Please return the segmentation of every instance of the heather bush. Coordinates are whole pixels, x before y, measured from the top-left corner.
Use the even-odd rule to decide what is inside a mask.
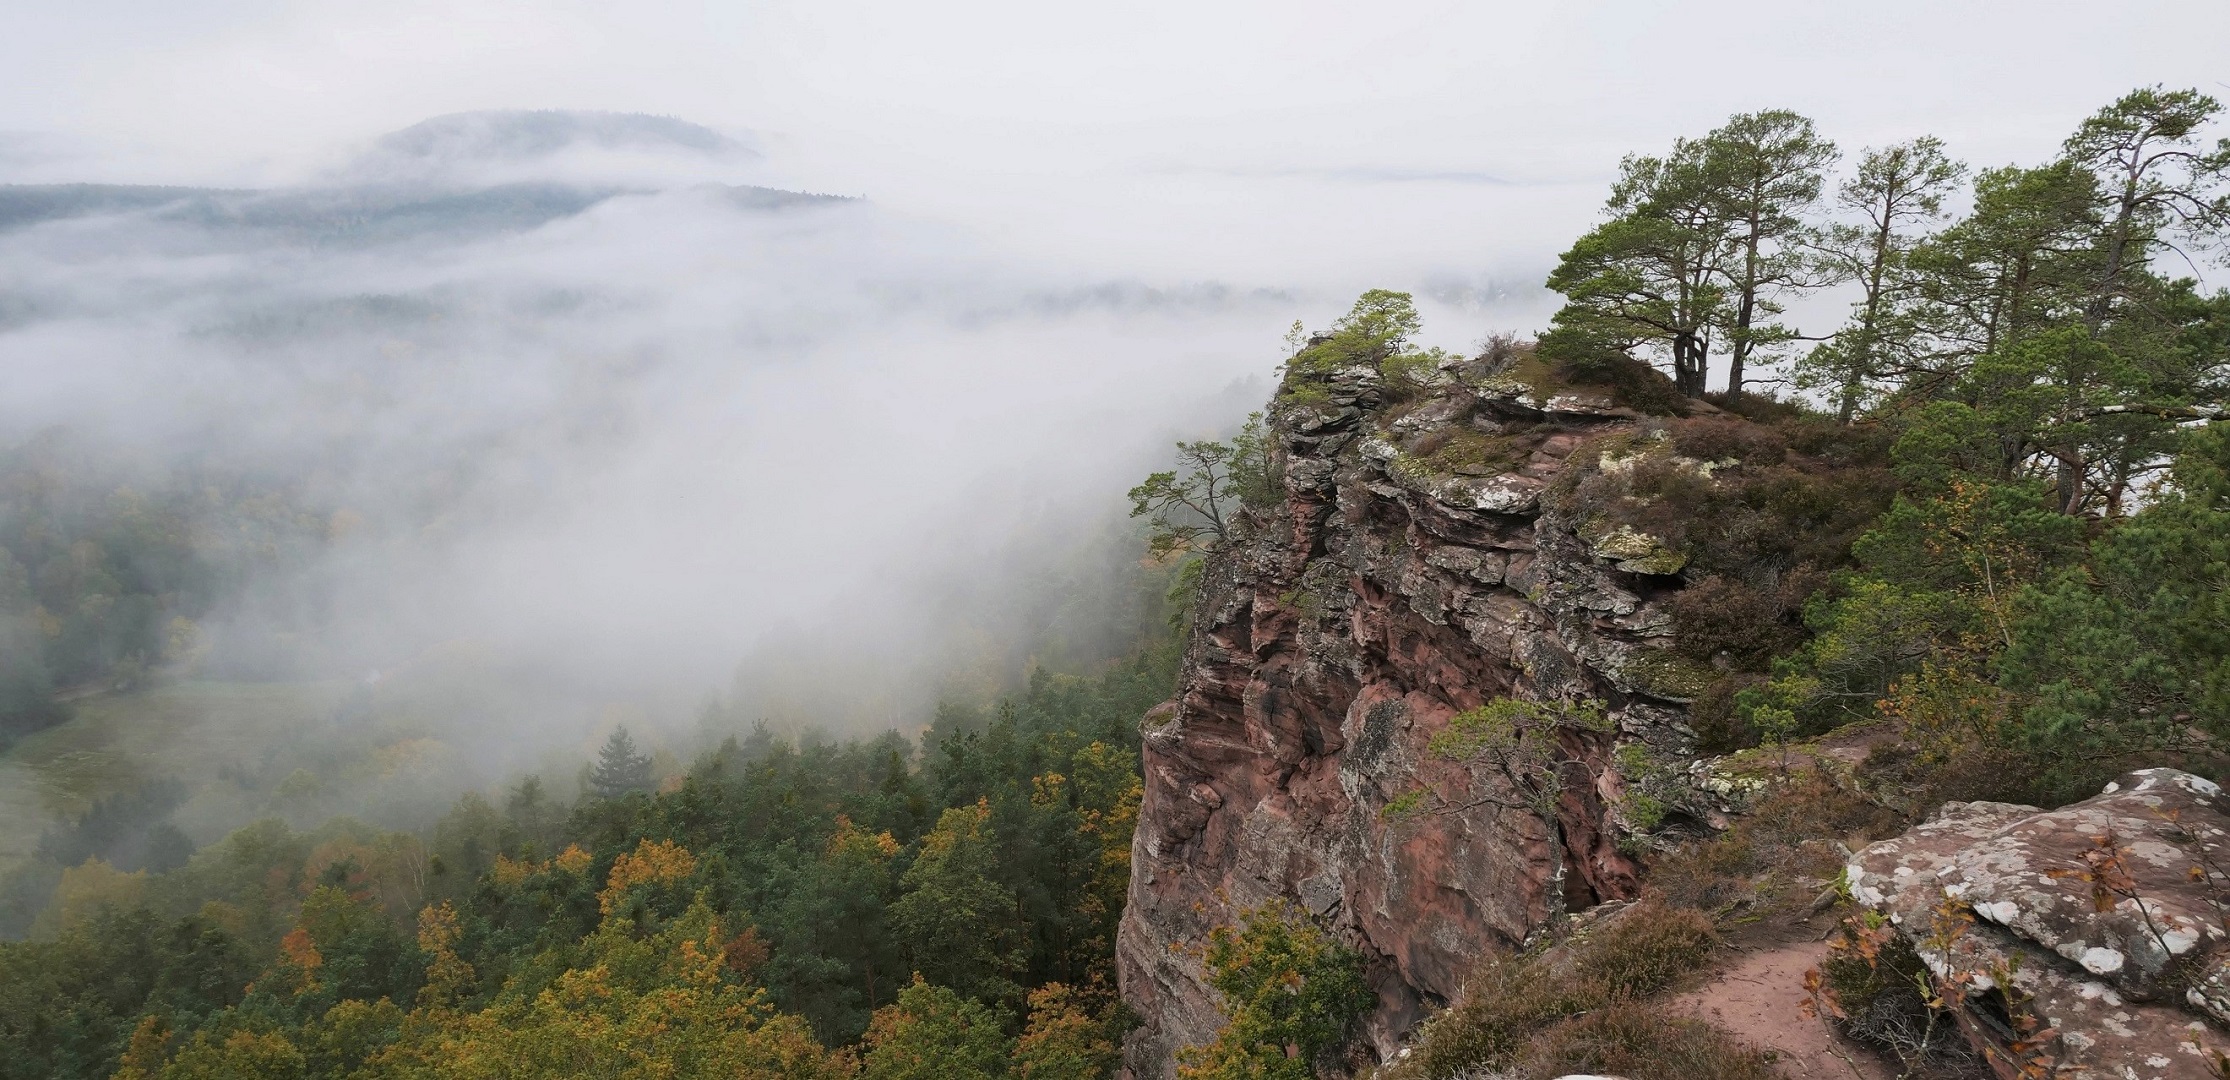
[[[1718,939],[1708,917],[1651,899],[1615,915],[1607,925],[1577,935],[1550,952],[1521,958],[1491,956],[1472,976],[1463,999],[1428,1023],[1410,1055],[1384,1073],[1387,1080],[1423,1080],[1517,1067],[1524,1076],[1534,1073],[1524,1065],[1537,1051],[1537,1038],[1584,1021],[1605,1009],[1624,1006],[1663,990],[1704,963]]]
[[[1781,1075],[1763,1053],[1740,1044],[1725,1032],[1700,1019],[1678,1014],[1648,1003],[1617,1003],[1541,1031],[1526,1047],[1516,1073],[1541,1080],[1575,1074],[1610,1074],[1630,1080],[1773,1080]]]
[[[1780,464],[1787,456],[1786,444],[1778,433],[1762,425],[1728,417],[1699,417],[1676,422],[1670,426],[1672,445],[1677,453],[1697,460],[1711,462],[1731,461],[1746,465],[1767,466]]]

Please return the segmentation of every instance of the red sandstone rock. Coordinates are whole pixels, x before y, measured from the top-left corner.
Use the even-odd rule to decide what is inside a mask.
[[[1621,674],[1639,650],[1662,647],[1669,622],[1645,594],[1677,583],[1621,571],[1590,549],[1542,500],[1568,457],[1594,436],[1634,430],[1641,418],[1600,398],[1572,393],[1545,402],[1451,364],[1440,393],[1387,428],[1375,410],[1383,391],[1376,373],[1357,368],[1332,378],[1329,404],[1283,406],[1273,417],[1288,498],[1281,511],[1264,514],[1207,565],[1178,696],[1145,719],[1145,795],[1135,842],[1132,885],[1118,943],[1122,995],[1146,1022],[1126,1044],[1127,1069],[1138,1079],[1169,1077],[1176,1049],[1209,1040],[1223,1020],[1192,951],[1212,928],[1273,897],[1293,898],[1362,954],[1379,1001],[1362,1034],[1383,1059],[1429,1007],[1453,999],[1484,949],[1517,945],[1545,921],[1557,858],[1541,819],[1487,805],[1395,824],[1380,815],[1387,802],[1419,783],[1443,793],[1478,793],[1487,778],[1426,754],[1426,741],[1455,714],[1501,696],[1607,699],[1622,734],[1566,734],[1569,756],[1560,816],[1567,909],[1635,895],[1637,866],[1620,851],[1606,801],[1624,788],[1610,765],[1616,740],[1642,738],[1672,757],[1691,751],[1675,698],[1646,695]],[[1436,474],[1398,451],[1400,441],[1439,426],[1500,433],[1521,468],[1495,475]]]

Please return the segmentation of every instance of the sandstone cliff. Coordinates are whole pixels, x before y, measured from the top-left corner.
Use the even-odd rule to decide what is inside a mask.
[[[1452,999],[1483,949],[1520,943],[1549,913],[1561,863],[1563,904],[1571,910],[1637,892],[1637,865],[1620,847],[1628,779],[1642,760],[1661,784],[1694,754],[1682,706],[1714,672],[1673,652],[1666,599],[1682,587],[1686,555],[1657,536],[1569,496],[1582,475],[1614,474],[1644,459],[1709,481],[1717,464],[1674,454],[1663,421],[1622,405],[1612,392],[1560,386],[1521,356],[1448,362],[1396,385],[1369,367],[1288,380],[1269,416],[1285,502],[1260,511],[1206,564],[1178,695],[1145,718],[1144,796],[1118,949],[1123,996],[1145,1021],[1125,1047],[1133,1077],[1168,1077],[1177,1048],[1210,1040],[1222,1019],[1190,948],[1238,912],[1278,896],[1301,904],[1363,954],[1378,1000],[1358,1052],[1385,1057],[1428,1007]],[[1493,781],[1428,753],[1425,742],[1455,714],[1501,696],[1603,700],[1616,731],[1566,733],[1560,861],[1542,818],[1485,804],[1398,821],[1381,814],[1389,801],[1421,786],[1461,796]],[[1661,789],[1650,801],[1652,818],[1687,812],[1709,817],[1709,804]]]

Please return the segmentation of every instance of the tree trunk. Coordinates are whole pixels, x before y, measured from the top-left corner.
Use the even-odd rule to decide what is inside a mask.
[[[1561,928],[1568,915],[1565,888],[1567,861],[1564,835],[1559,814],[1553,810],[1539,816],[1549,836],[1552,861],[1552,873],[1544,901],[1547,926],[1553,933]]]
[[[1746,243],[1744,271],[1734,332],[1732,336],[1730,365],[1727,394],[1730,404],[1739,400],[1743,390],[1746,360],[1751,350],[1750,332],[1758,289],[1758,232],[1761,225],[1753,218]]]
[[[1874,373],[1874,354],[1877,347],[1882,288],[1885,279],[1891,229],[1885,224],[1877,229],[1866,284],[1866,299],[1859,328],[1859,349],[1848,360],[1838,408],[1838,422],[1845,425],[1852,423],[1863,380]],[[1885,210],[1883,221],[1891,220],[1890,212]]]
[[[1727,393],[1730,403],[1739,399],[1743,391],[1746,358],[1750,348],[1748,333],[1754,300],[1753,291],[1745,288],[1738,313],[1736,333],[1732,345]]]
[[[2082,487],[2086,464],[2078,450],[2068,449],[2055,454],[2057,461],[2056,482],[2060,513],[2072,516],[2081,513],[2083,497]]]

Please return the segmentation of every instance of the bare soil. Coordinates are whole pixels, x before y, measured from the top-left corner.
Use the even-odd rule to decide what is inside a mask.
[[[1823,1018],[1807,1017],[1799,1009],[1806,996],[1803,974],[1822,960],[1826,945],[1800,924],[1785,933],[1730,947],[1731,960],[1700,986],[1668,1000],[1668,1007],[1698,1015],[1747,1043],[1774,1052],[1782,1072],[1794,1080],[1897,1080],[1898,1073],[1872,1052],[1837,1035]]]

